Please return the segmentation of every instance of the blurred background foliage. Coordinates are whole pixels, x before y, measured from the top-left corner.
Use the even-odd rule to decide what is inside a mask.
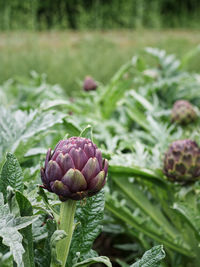
[[[136,54],[143,53],[143,49],[147,46],[157,47],[165,50],[169,53],[174,53],[180,58],[200,43],[199,29],[200,25],[200,0],[194,0],[122,0],[47,0],[43,1],[37,0],[0,0],[0,84],[11,78],[15,79],[30,78],[30,72],[33,70],[40,74],[45,73],[49,83],[61,85],[70,96],[80,92],[80,83],[86,75],[90,75],[101,83],[106,84],[119,67]],[[200,62],[197,56],[185,67],[189,71],[200,71]]]
[[[34,70],[40,74],[45,73],[47,76],[47,81],[51,84],[60,84],[69,95],[75,95],[80,92],[80,83],[86,75],[91,75],[95,79],[101,83],[106,84],[121,65],[138,53],[142,55],[146,46],[157,47],[165,50],[169,53],[175,53],[180,58],[200,44],[200,36],[197,30],[151,30],[144,29],[140,30],[132,30],[108,31],[104,32],[98,31],[56,31],[34,32],[22,32],[16,31],[12,32],[0,33],[0,84],[11,78],[30,79],[30,71]],[[189,71],[199,71],[200,67],[199,57],[197,55],[184,68]],[[153,63],[153,58],[148,58],[149,63]]]
[[[177,27],[181,28],[186,27],[194,27],[199,28],[200,0],[150,0],[79,0],[47,0],[43,1],[37,0],[0,0],[0,29],[3,30],[28,29],[38,30],[55,29],[101,29],[107,29],[124,28],[133,29],[142,27],[155,28],[162,28]]]

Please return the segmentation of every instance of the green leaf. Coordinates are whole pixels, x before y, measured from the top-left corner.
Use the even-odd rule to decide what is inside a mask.
[[[153,205],[150,201],[142,191],[138,185],[134,183],[129,182],[127,178],[122,177],[124,176],[117,176],[113,177],[112,178],[117,185],[117,189],[118,193],[121,189],[125,196],[130,202],[131,203],[135,204],[160,227],[162,227],[165,232],[174,239],[178,238],[178,233],[174,227],[168,222],[167,218],[165,218],[159,207],[154,204]]]
[[[126,109],[126,111],[127,113],[130,118],[131,119],[137,123],[141,127],[148,132],[149,132],[149,124],[146,118],[146,117],[143,112],[142,112],[136,107],[132,106],[128,106]]]
[[[39,194],[41,196],[44,203],[47,209],[48,210],[52,213],[56,221],[58,221],[59,217],[59,215],[52,205],[51,206],[48,200],[48,198],[46,194],[46,193],[42,187],[39,187],[38,195]]]
[[[178,202],[173,204],[173,209],[175,210],[183,216],[186,220],[192,227],[196,232],[199,237],[200,237],[200,220],[199,211],[195,211],[193,206],[189,205],[186,203],[178,203]]]
[[[116,259],[116,262],[122,267],[130,267],[130,265],[129,265],[123,261],[118,259]]]
[[[18,159],[23,158],[23,155],[28,151],[30,147],[32,147],[41,140],[41,138],[47,134],[49,129],[55,125],[63,122],[63,120],[67,115],[57,111],[51,110],[47,112],[40,110],[36,110],[28,112],[23,111],[19,110],[12,112],[4,107],[0,107],[1,116],[0,121],[0,159],[4,154],[5,152],[10,151],[16,155]]]
[[[80,136],[81,137],[88,138],[93,141],[93,139],[92,126],[90,125],[88,125],[81,131]]]
[[[74,121],[72,119],[68,118],[64,120],[64,124],[66,128],[67,132],[67,133],[69,136],[70,137],[75,136],[79,136],[81,132],[81,129],[75,125]]]
[[[9,186],[11,186],[13,188],[22,192],[23,190],[23,175],[22,170],[18,161],[14,155],[10,153],[8,153],[6,157],[7,158],[6,161],[3,166],[0,179],[0,190],[3,194],[5,199],[6,196],[7,188]]]
[[[41,105],[41,108],[44,110],[46,110],[62,106],[65,106],[70,110],[74,112],[79,113],[81,112],[81,110],[78,106],[71,102],[67,100],[62,99],[59,99],[55,100],[43,102]]]
[[[9,267],[13,265],[13,262],[12,257],[10,252],[8,252],[4,254],[0,253],[0,266],[3,267]]]
[[[28,150],[26,154],[25,153],[24,157],[30,157],[40,155],[45,155],[47,151],[47,149],[42,147],[35,147],[37,148],[32,148]]]
[[[10,213],[8,206],[8,204],[4,204],[3,195],[1,192],[0,197],[0,236],[1,236],[3,240],[3,244],[9,247],[17,266],[22,267],[24,266],[23,259],[23,255],[25,251],[23,247],[22,242],[23,237],[19,231],[18,230],[25,228],[34,222],[37,218],[37,216],[19,217],[14,217],[14,215]]]
[[[77,261],[77,257],[76,253],[79,252],[80,254],[79,260],[81,261],[87,259],[85,258],[91,257],[91,252],[94,258],[94,254],[91,249],[94,241],[102,229],[101,222],[103,218],[105,201],[104,196],[104,192],[102,189],[98,194],[92,197],[86,199],[86,204],[84,201],[77,203],[77,207],[76,211],[75,220],[77,224],[75,229],[73,235],[70,251],[68,258],[68,267],[71,267],[73,263]]]
[[[102,256],[100,257],[96,257],[87,259],[79,263],[73,265],[73,267],[86,267],[92,265],[90,264],[98,263],[102,263],[108,267],[112,267],[112,265],[109,259],[110,258],[104,257],[106,256]]]
[[[37,221],[33,223],[32,228],[33,226],[33,233],[35,249],[34,252],[35,258],[35,262],[36,266],[42,266],[40,267],[46,266],[50,266],[51,262],[51,238],[53,234],[56,230],[56,224],[54,220],[50,217],[49,216],[48,218],[46,214],[44,215],[40,215],[38,220]]]
[[[60,262],[57,258],[56,247],[57,242],[63,239],[67,236],[64,230],[56,230],[53,234],[50,241],[51,253],[51,263],[56,264],[56,266],[60,266],[62,265],[61,260]]]
[[[159,175],[154,171],[149,169],[141,168],[137,166],[131,166],[131,167],[119,165],[110,165],[109,167],[109,171],[110,173],[124,176],[125,175],[133,176],[137,176],[145,178],[148,180],[156,181],[156,180],[160,183],[166,183],[166,181]]]
[[[2,157],[4,154],[8,149],[15,139],[18,134],[19,130],[18,132],[19,129],[16,123],[15,116],[7,109],[2,106],[0,108],[1,117],[0,115],[0,162],[2,159]],[[21,127],[21,123],[19,122],[19,118],[23,117],[24,120],[23,112],[18,112],[18,123],[19,127]]]
[[[23,157],[25,153],[29,150],[30,147],[32,147],[41,140],[41,137],[46,135],[48,132],[47,130],[57,124],[61,124],[66,116],[65,114],[51,110],[47,112],[36,111],[31,121],[25,125],[25,129],[24,131],[14,143],[12,147],[12,152],[15,152],[16,155],[20,155],[17,157]]]
[[[145,98],[134,90],[132,88],[129,92],[129,95],[133,97],[134,99],[135,100],[141,104],[145,109],[149,111],[153,111],[153,109],[154,109],[152,104]]]
[[[130,81],[125,81],[121,80],[124,74],[129,70],[132,65],[132,63],[130,62],[128,62],[121,67],[111,80],[109,84],[106,88],[99,101],[101,106],[102,116],[105,118],[109,118],[112,113],[115,109],[117,105],[117,103],[121,98],[124,94],[126,90],[128,90],[130,85]]]
[[[147,251],[145,253],[140,260],[130,266],[131,267],[158,267],[160,265],[160,261],[165,258],[165,252],[162,245],[158,245]]]
[[[175,240],[169,238],[169,236],[164,235],[162,229],[160,228],[154,223],[147,218],[148,217],[143,218],[137,214],[137,216],[134,215],[133,211],[128,208],[125,204],[118,201],[114,196],[107,194],[106,195],[106,209],[108,210],[115,216],[134,229],[148,236],[154,240],[160,243],[162,242],[164,245],[178,252],[191,257],[195,257],[190,247],[186,244],[179,245]]]
[[[23,236],[23,243],[22,243],[25,250],[25,252],[23,255],[23,261],[25,266],[30,267],[34,267],[35,265],[34,260],[33,241],[32,230],[32,226],[30,225],[28,226],[20,231],[20,232]],[[16,191],[15,196],[20,210],[20,214],[22,217],[27,216],[32,216],[33,214],[32,206],[28,199],[20,192],[18,191]]]

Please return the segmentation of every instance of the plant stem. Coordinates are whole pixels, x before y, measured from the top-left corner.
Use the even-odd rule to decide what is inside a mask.
[[[58,225],[59,230],[63,230],[66,232],[67,236],[67,237],[59,241],[56,248],[57,253],[57,257],[62,263],[61,267],[65,267],[67,260],[69,250],[73,233],[74,227],[74,218],[76,207],[76,201],[72,200],[68,200],[66,201],[61,203],[60,214]]]

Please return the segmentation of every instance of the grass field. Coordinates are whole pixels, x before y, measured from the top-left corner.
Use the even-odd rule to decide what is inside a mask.
[[[28,32],[13,32],[0,34],[0,84],[11,77],[20,76],[28,76],[31,70],[35,70],[40,73],[47,73],[49,83],[58,83],[64,87],[70,94],[77,91],[79,88],[77,81],[87,75],[92,75],[96,79],[104,83],[108,81],[114,72],[124,63],[134,55],[143,51],[144,47],[149,46],[162,48],[171,53],[175,53],[179,57],[200,44],[200,35],[198,30],[174,30],[158,31],[142,30],[140,31],[119,31],[97,32],[44,32],[40,33]],[[189,69],[199,72],[200,68],[200,62],[198,56],[188,66]]]

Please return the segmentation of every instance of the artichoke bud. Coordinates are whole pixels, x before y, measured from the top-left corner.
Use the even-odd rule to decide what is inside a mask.
[[[195,141],[194,141],[187,139],[185,140],[178,140],[173,142],[170,146],[166,154],[165,153],[164,164],[164,172],[165,174],[170,180],[182,182],[186,182],[198,180],[200,177],[200,148]]]
[[[73,137],[68,139],[60,141],[55,148],[53,154],[51,154],[51,149],[49,149],[46,155],[45,165],[44,168],[41,168],[41,178],[43,183],[43,187],[49,191],[49,192],[53,192],[59,196],[60,200],[65,201],[68,199],[78,200],[94,195],[100,191],[106,182],[106,178],[108,169],[108,162],[106,159],[102,159],[102,155],[100,151],[95,144],[93,144],[91,140],[85,138],[79,137]]]
[[[175,102],[172,109],[171,117],[172,121],[177,123],[180,124],[185,125],[196,120],[197,116],[196,112],[194,109],[194,108],[188,101],[184,100],[179,100]]]
[[[83,84],[83,88],[85,91],[89,91],[96,90],[97,86],[97,84],[92,77],[88,76],[86,76],[86,77]]]

